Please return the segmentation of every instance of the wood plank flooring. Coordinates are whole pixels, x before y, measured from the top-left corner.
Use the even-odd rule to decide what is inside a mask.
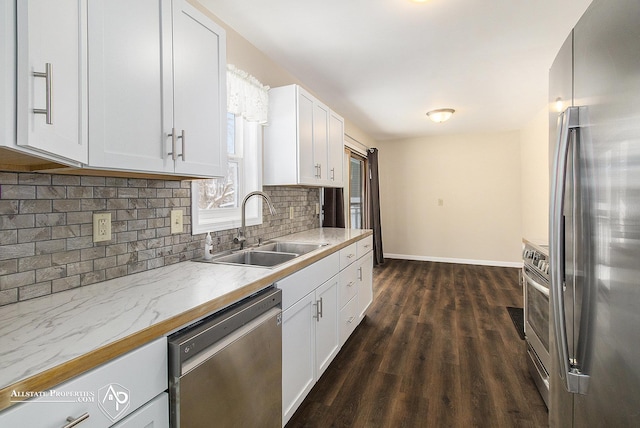
[[[518,269],[397,260],[387,260],[383,266],[374,268],[374,303],[365,318],[289,422],[287,428],[304,427],[548,427],[546,408],[528,373],[525,358],[525,342],[519,338],[505,306],[522,307],[522,289],[518,284]]]

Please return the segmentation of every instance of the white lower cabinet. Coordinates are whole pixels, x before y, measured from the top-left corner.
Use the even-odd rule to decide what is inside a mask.
[[[93,369],[58,386],[42,391],[44,395],[21,403],[16,404],[0,413],[0,427],[60,428],[80,418],[76,426],[83,428],[138,427],[168,428],[169,412],[166,391],[168,383],[167,341],[163,337]],[[25,393],[38,391],[20,391]]]
[[[359,321],[363,318],[367,309],[369,308],[373,301],[373,277],[372,273],[373,267],[373,252],[370,251],[357,260],[358,276],[357,289],[358,313]]]
[[[282,290],[283,321],[282,332],[282,364],[283,426],[287,423],[362,319],[373,298],[372,279],[372,242],[370,236],[340,250],[297,272],[277,282],[276,286]]]
[[[311,293],[283,312],[283,323],[282,328],[283,334],[282,347],[283,345],[282,362],[283,367],[282,374],[283,425],[287,422],[312,388],[315,383],[314,367],[315,353],[315,321],[313,317],[314,313],[315,293]]]
[[[338,328],[338,281],[337,276],[335,276],[315,290],[315,304],[316,314],[313,315],[316,322],[316,362],[315,367],[316,373],[316,379],[319,379],[337,354],[340,348]]]
[[[144,406],[128,416],[123,420],[115,424],[112,428],[169,428],[168,412],[169,406],[169,398],[167,393],[163,392]]]
[[[289,420],[315,383],[337,354],[339,347],[338,322],[338,282],[337,275],[339,268],[338,254],[335,253],[277,282],[276,286],[283,292],[282,359],[283,426]]]

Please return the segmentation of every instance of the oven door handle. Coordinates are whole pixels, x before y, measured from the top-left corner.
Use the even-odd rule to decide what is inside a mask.
[[[536,281],[528,275],[527,275],[525,271],[523,271],[523,275],[527,283],[531,284],[535,289],[543,294],[547,297],[549,297],[550,293],[549,288],[548,288],[541,284]]]

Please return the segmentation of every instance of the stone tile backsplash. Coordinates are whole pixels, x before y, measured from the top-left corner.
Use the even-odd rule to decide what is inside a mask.
[[[167,181],[163,180],[0,172],[0,305],[4,305],[200,257],[204,246],[204,234],[191,236],[191,183],[187,181]],[[273,216],[266,211],[262,225],[247,228],[248,243],[254,243],[257,237],[268,239],[319,227],[319,217],[314,213],[319,202],[319,189],[294,187],[265,187],[264,191],[270,195],[278,213]],[[113,237],[110,241],[94,243],[92,219],[94,211],[111,212]],[[212,233],[215,252],[234,248],[233,238],[237,233],[237,229]],[[172,209],[183,209],[184,233],[170,235],[170,213]],[[289,206],[294,206],[295,218],[289,219]]]

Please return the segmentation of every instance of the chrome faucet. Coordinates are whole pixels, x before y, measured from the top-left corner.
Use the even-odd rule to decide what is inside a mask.
[[[260,196],[265,199],[269,208],[271,215],[275,215],[276,211],[273,205],[270,197],[265,193],[261,191],[253,191],[246,195],[242,203],[242,208],[241,227],[238,233],[238,236],[234,238],[234,243],[240,244],[240,249],[243,249],[246,241],[245,233],[246,225],[246,206],[247,200],[253,196]]]

